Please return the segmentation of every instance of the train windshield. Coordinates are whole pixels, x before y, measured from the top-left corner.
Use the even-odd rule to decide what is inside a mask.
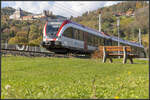
[[[56,38],[56,35],[58,31],[60,26],[61,26],[62,22],[48,22],[46,29],[46,31],[47,35],[51,38]]]

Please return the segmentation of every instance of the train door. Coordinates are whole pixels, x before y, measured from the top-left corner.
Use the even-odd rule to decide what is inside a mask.
[[[84,49],[86,52],[88,48],[87,47],[87,36],[88,36],[87,32],[84,32]]]

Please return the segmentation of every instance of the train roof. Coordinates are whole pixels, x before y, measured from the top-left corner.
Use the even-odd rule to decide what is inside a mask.
[[[138,43],[127,41],[128,40],[119,39],[120,42],[123,43],[134,46],[140,47],[144,48],[143,45],[141,45]],[[118,38],[113,36],[110,36],[113,38],[111,39],[118,42]]]
[[[72,21],[68,20],[69,22],[70,23],[71,23],[78,26],[83,28],[86,29],[88,30],[86,31],[92,31],[97,34],[93,34],[95,35],[99,35],[104,37],[105,38],[109,38],[107,37],[103,34],[97,30],[95,29],[90,28],[86,26],[82,25]]]

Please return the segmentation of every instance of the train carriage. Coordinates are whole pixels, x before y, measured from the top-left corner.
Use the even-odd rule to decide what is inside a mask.
[[[42,46],[51,51],[58,53],[66,53],[70,52],[77,53],[91,53],[97,49],[99,45],[105,46],[104,45],[110,46],[113,45],[113,46],[118,45],[118,38],[111,36],[103,34],[101,34],[103,33],[98,31],[84,26],[76,23],[69,20],[64,20],[59,21],[47,21],[44,27],[43,32],[43,39]],[[128,45],[132,47],[133,47],[137,54],[138,52],[140,56],[145,56],[144,51],[144,47],[141,45],[140,44],[127,41],[120,39],[119,40],[120,44],[123,45]]]

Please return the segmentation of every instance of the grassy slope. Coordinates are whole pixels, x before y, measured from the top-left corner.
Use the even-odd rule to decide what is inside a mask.
[[[16,57],[2,57],[2,98],[96,98],[148,98],[149,90],[148,61],[134,60],[135,64],[125,64],[123,65],[121,60],[119,61],[116,59],[113,64],[107,63],[104,64],[100,62],[102,61],[88,59],[64,58],[38,58]]]

